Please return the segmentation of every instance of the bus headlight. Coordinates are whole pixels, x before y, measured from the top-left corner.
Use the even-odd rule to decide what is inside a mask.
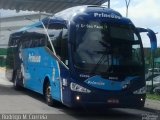
[[[133,94],[145,94],[146,92],[146,87],[145,86],[133,92]]]
[[[79,85],[75,83],[71,82],[70,87],[71,90],[73,91],[86,93],[90,93],[91,91],[90,90]]]

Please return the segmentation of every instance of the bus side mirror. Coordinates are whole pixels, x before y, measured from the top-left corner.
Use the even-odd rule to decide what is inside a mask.
[[[157,48],[157,39],[156,35],[151,29],[147,29],[148,31],[148,33],[147,34],[150,39],[151,45],[151,50],[156,50]]]
[[[149,29],[142,28],[138,28],[136,29],[140,32],[139,33],[143,32],[147,32],[147,34],[150,40],[151,46],[151,50],[153,51],[157,49],[157,39],[156,35],[153,30]]]

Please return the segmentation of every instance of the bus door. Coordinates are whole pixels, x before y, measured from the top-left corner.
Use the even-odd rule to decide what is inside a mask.
[[[68,35],[67,37],[68,31],[68,30],[64,24],[62,23],[52,23],[52,25],[50,28],[49,26],[50,36],[54,36],[55,37],[51,37],[51,43],[53,44],[56,55],[59,59],[59,60],[55,58],[53,58],[54,60],[53,59],[54,63],[54,66],[52,72],[53,77],[54,81],[52,88],[52,93],[53,97],[58,99],[59,101],[61,98],[61,78],[63,75],[63,70],[61,69],[65,69],[64,66],[66,67],[66,64],[68,60],[68,56],[67,51],[68,53],[67,47],[68,49],[67,44],[68,46],[67,41]],[[50,44],[48,41],[48,48],[50,48]]]

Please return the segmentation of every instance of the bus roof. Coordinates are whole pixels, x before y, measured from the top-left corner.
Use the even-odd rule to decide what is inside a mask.
[[[91,5],[85,5],[81,6],[78,6],[72,7],[62,11],[55,14],[56,17],[60,17],[67,20],[71,19],[72,17],[79,13],[88,12],[94,12],[92,11],[97,12],[106,12],[118,15],[118,16],[122,17],[122,16],[119,12],[112,10],[114,9],[107,8],[103,6]]]
[[[66,24],[67,21],[69,21],[75,16],[80,13],[92,13],[90,12],[102,13],[104,12],[108,14],[116,16],[122,18],[120,19],[128,23],[131,22],[128,18],[126,18],[122,17],[122,16],[119,12],[115,11],[112,9],[107,8],[102,6],[90,5],[85,5],[81,6],[78,6],[72,7],[57,13],[54,16],[45,18],[41,21],[45,24],[43,25],[47,25],[49,23],[47,22],[53,23],[57,23],[57,22]],[[35,27],[41,27],[41,28],[43,27],[41,22],[40,21],[33,24],[22,28],[16,32],[12,34],[18,34],[26,31]]]

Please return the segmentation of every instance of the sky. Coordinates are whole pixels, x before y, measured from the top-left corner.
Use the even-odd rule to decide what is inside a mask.
[[[128,18],[130,18],[135,25],[136,27],[140,27],[149,28],[153,30],[156,34],[158,31],[157,38],[158,45],[160,48],[160,0],[131,0],[128,11]],[[119,12],[124,16],[126,16],[126,5],[125,0],[110,0],[111,2],[111,8]],[[8,10],[0,10],[1,16],[1,17],[8,16],[12,16],[22,14],[30,14],[35,12],[31,11],[33,12],[27,11],[21,11],[18,13],[16,13],[15,9],[14,11]],[[144,47],[150,47],[150,42],[148,38],[145,34],[142,34],[142,38]]]
[[[130,18],[135,25],[137,27],[141,27],[148,28],[152,29],[156,34],[157,32],[159,33],[155,35],[157,36],[157,41],[159,48],[160,46],[160,0],[131,0],[130,4],[129,5],[128,14],[128,18]],[[126,5],[125,0],[111,0],[111,8],[119,12],[124,16],[126,16]],[[150,47],[150,42],[147,35],[142,34],[142,41],[144,46],[146,47]],[[128,1],[130,0],[126,0]]]

